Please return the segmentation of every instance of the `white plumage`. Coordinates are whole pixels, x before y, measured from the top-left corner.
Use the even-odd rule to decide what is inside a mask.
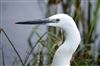
[[[70,61],[72,57],[73,54],[77,48],[80,42],[80,40],[81,40],[79,31],[74,21],[71,17],[66,14],[59,14],[49,17],[49,20],[58,19],[59,19],[58,22],[54,23],[49,23],[48,26],[52,26],[59,27],[63,29],[65,33],[65,40],[63,44],[58,48],[54,56],[53,61],[51,66],[70,66]]]

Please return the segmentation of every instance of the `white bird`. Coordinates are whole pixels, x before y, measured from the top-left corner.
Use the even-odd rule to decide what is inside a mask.
[[[33,21],[19,22],[15,23],[18,24],[43,24],[50,23],[46,25],[51,26],[59,27],[64,30],[65,34],[65,40],[63,44],[59,47],[55,53],[52,64],[50,65],[53,66],[70,66],[70,61],[72,57],[72,56],[79,45],[81,40],[80,34],[78,29],[73,19],[71,19],[73,18],[66,14],[58,14],[54,15],[45,19]]]

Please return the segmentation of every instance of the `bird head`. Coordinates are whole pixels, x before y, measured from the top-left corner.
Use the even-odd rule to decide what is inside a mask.
[[[18,22],[15,24],[24,24],[28,25],[39,24],[47,24],[49,26],[59,27],[64,29],[65,28],[69,28],[67,29],[72,28],[73,28],[74,25],[76,25],[71,17],[66,14],[57,14],[55,15],[54,15],[44,19],[42,19],[31,21]]]
[[[50,26],[59,27],[65,29],[65,28],[68,29],[66,28],[70,29],[76,27],[76,25],[73,19],[71,19],[73,18],[66,14],[57,14],[55,15],[54,15],[48,18],[48,19],[52,21],[52,22],[47,25]]]

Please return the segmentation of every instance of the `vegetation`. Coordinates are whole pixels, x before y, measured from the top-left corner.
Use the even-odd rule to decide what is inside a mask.
[[[61,10],[62,12],[70,15],[71,16],[72,16],[81,32],[82,42],[80,44],[79,48],[78,48],[73,56],[72,60],[71,61],[71,66],[95,66],[100,64],[100,60],[99,56],[95,61],[95,57],[94,57],[92,49],[93,49],[95,48],[90,46],[95,45],[95,42],[98,35],[95,33],[98,17],[99,14],[98,13],[100,6],[100,0],[97,0],[96,3],[96,5],[94,9],[93,7],[93,3],[96,1],[89,0],[84,0],[85,1],[88,3],[87,8],[85,11],[84,9],[81,4],[82,4],[83,0],[53,0],[49,0],[48,2],[48,6],[47,10],[48,10],[46,17],[59,13],[58,9],[56,8],[59,6],[57,6],[59,3],[61,7],[62,5],[62,10]],[[42,47],[47,49],[48,50],[46,54],[48,55],[45,55],[49,57],[46,59],[48,60],[44,61],[45,62],[47,66],[49,66],[52,61],[53,56],[58,47],[63,43],[64,39],[64,34],[63,30],[62,30],[59,28],[54,27],[50,27],[48,28],[48,32],[44,33],[42,36],[40,35],[39,34],[36,30],[37,30],[39,26],[36,26],[32,31],[29,36],[28,41],[29,47],[29,51],[26,56],[25,59],[26,60],[22,60],[19,54],[14,45],[9,38],[4,30],[0,28],[0,35],[2,31],[10,43],[12,47],[16,53],[22,65],[23,66],[28,66],[32,65],[43,66],[43,60],[44,56],[43,52],[41,50],[39,53],[35,54],[34,55],[33,51],[37,45],[38,44],[42,45]],[[31,42],[32,35],[33,37],[35,33],[38,37],[39,38],[34,46],[33,45]],[[3,54],[4,56],[4,52],[2,47],[2,56],[3,64],[1,65],[5,66],[6,65],[5,62]],[[31,56],[35,56],[28,62],[28,61],[31,54],[33,55]],[[48,35],[47,39],[42,39],[47,35]],[[73,13],[72,13],[71,9],[72,11],[72,6],[74,7]],[[86,12],[88,13],[86,16]],[[51,6],[53,5],[54,7]],[[93,15],[93,19],[92,17]],[[81,24],[81,28],[80,26]],[[59,42],[59,46],[58,44]],[[68,2],[65,2],[66,1]]]

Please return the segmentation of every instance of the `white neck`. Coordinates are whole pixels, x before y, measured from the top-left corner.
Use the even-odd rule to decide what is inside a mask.
[[[70,66],[70,61],[72,57],[73,54],[77,48],[80,42],[80,35],[78,30],[77,27],[74,27],[74,29],[71,28],[69,31],[65,29],[64,28],[65,34],[65,39],[66,39],[64,43],[58,48],[54,56],[53,62],[51,66]]]

